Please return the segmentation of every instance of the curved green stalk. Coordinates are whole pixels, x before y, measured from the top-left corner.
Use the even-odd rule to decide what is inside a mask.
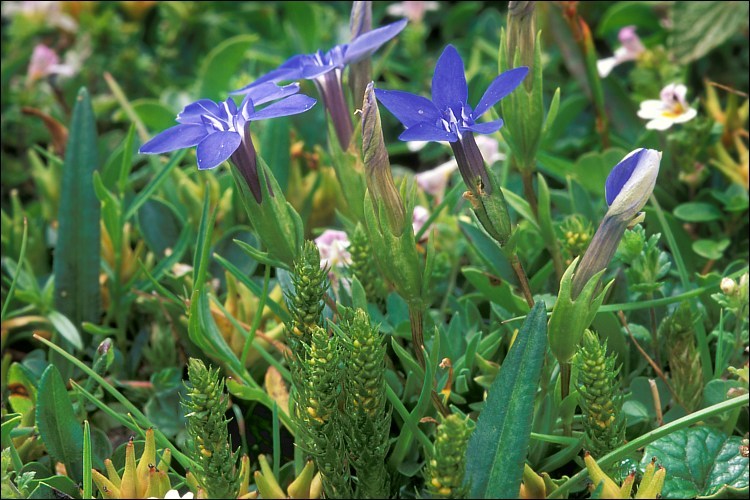
[[[653,442],[662,437],[712,416],[736,409],[748,404],[750,400],[750,395],[740,396],[693,413],[649,432],[631,441],[596,461],[603,469],[613,464],[624,458],[632,452]],[[547,498],[560,498],[588,476],[588,471],[584,469],[571,477],[556,490],[550,494]]]

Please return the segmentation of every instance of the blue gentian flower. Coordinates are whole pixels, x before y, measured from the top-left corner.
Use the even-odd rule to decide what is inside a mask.
[[[206,99],[202,99],[186,106],[176,119],[179,124],[160,133],[142,146],[138,152],[149,154],[160,154],[197,145],[197,167],[202,170],[215,168],[227,159],[231,159],[241,172],[259,204],[261,200],[261,192],[258,178],[255,151],[248,128],[250,121],[260,120],[297,114],[309,110],[317,101],[312,98],[298,93],[299,84],[292,84],[282,87],[270,82],[253,88],[245,97],[239,107],[235,103],[231,98],[219,103]],[[255,107],[271,101],[275,102],[259,110]]]
[[[305,79],[314,81],[334,124],[342,148],[346,149],[350,143],[353,130],[352,119],[343,92],[341,79],[344,68],[369,56],[384,44],[396,36],[408,24],[405,19],[362,34],[347,44],[336,45],[326,52],[320,50],[312,54],[305,54],[293,56],[276,69],[271,71],[248,85],[231,93],[242,94],[250,92],[256,87],[267,82],[276,82]],[[359,98],[355,95],[355,102]]]
[[[376,90],[377,99],[407,128],[398,138],[404,141],[448,141],[452,147],[462,175],[468,187],[476,194],[478,181],[483,189],[491,189],[482,157],[473,138],[473,133],[490,134],[500,129],[504,123],[502,119],[486,122],[476,121],[485,113],[520,84],[528,73],[528,67],[518,67],[502,73],[493,80],[476,106],[472,108],[468,101],[468,91],[463,62],[455,47],[447,45],[437,62],[432,81],[432,100],[403,91]]]
[[[662,155],[659,151],[641,148],[630,153],[613,168],[605,183],[605,199],[609,208],[576,269],[573,279],[571,296],[575,299],[592,277],[606,268],[609,264],[616,251],[625,229],[637,221],[639,213],[653,192],[658,174]]]

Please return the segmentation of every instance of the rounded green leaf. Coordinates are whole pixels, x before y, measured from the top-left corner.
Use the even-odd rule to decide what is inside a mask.
[[[698,427],[681,430],[668,435],[647,446],[641,464],[643,470],[652,457],[656,457],[659,464],[666,468],[666,478],[662,494],[663,498],[689,498],[714,496],[718,494],[724,497],[730,492],[737,494],[748,494],[748,458],[741,455],[740,448],[743,439],[738,436],[729,436],[719,430],[708,427]]]
[[[707,203],[695,202],[681,204],[674,209],[674,215],[678,218],[687,222],[706,222],[718,220],[722,218],[722,212],[715,206]]]
[[[731,242],[728,238],[724,238],[718,241],[706,239],[697,240],[692,244],[692,248],[695,253],[707,259],[716,260],[721,258],[724,252]]]

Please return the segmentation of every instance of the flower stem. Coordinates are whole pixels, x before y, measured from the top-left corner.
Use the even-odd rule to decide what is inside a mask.
[[[424,346],[423,325],[423,309],[417,305],[410,304],[408,309],[412,335],[412,340],[418,363],[426,374],[425,361],[423,350]],[[446,416],[451,413],[442,402],[439,396],[433,388],[431,394],[431,399],[435,408],[441,415]]]
[[[350,145],[353,132],[353,124],[350,111],[343,90],[340,70],[333,70],[315,79],[316,85],[332,121],[342,150],[346,151]]]
[[[509,259],[511,266],[515,273],[519,281],[519,283],[525,299],[529,307],[533,307],[535,302],[532,295],[527,275],[516,253],[514,252],[509,255]]]
[[[535,218],[538,220],[538,203],[535,191],[533,185],[534,168],[528,168],[524,166],[520,171],[523,183],[524,195],[531,208]]]
[[[731,399],[696,412],[671,422],[630,441],[607,455],[597,460],[600,467],[604,468],[616,463],[636,450],[645,446],[662,437],[693,424],[707,419],[712,416],[736,409],[748,404],[748,396],[744,395]],[[549,494],[547,498],[563,498],[574,487],[588,476],[588,470],[584,469],[571,477],[557,489]]]

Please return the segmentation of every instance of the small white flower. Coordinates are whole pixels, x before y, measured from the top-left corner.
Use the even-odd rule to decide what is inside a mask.
[[[344,231],[332,230],[326,230],[319,237],[315,239],[315,243],[320,252],[321,258],[321,266],[328,266],[331,268],[348,266],[351,262],[351,256],[347,249],[351,245],[347,235]]]
[[[415,235],[420,231],[427,221],[430,215],[430,213],[427,208],[419,205],[414,207],[412,220],[412,224],[413,230]],[[429,237],[430,228],[428,228],[423,234],[419,241],[425,241]]]
[[[77,22],[69,15],[63,12],[62,7],[63,2],[59,1],[8,1],[2,3],[2,17],[12,18],[19,15],[28,19],[72,33],[76,31],[78,27]]]
[[[622,46],[615,50],[613,57],[605,58],[597,61],[597,66],[598,72],[601,78],[607,77],[616,66],[622,63],[635,60],[646,50],[640,39],[635,32],[636,30],[635,26],[628,26],[621,29],[617,36]]]
[[[672,83],[663,88],[660,94],[660,100],[647,100],[641,103],[638,115],[641,118],[650,120],[646,125],[646,129],[665,130],[669,128],[674,124],[683,123],[696,117],[697,112],[694,108],[690,108],[685,98],[686,97],[687,89],[685,85]]]
[[[630,153],[612,169],[605,183],[605,196],[609,209],[606,216],[630,220],[635,217],[647,202],[653,191],[658,175],[662,153],[658,151],[640,148]]]
[[[164,499],[183,499],[187,500],[195,498],[193,492],[188,492],[181,497],[179,491],[172,489],[165,494]],[[158,497],[147,497],[150,499],[155,499]]]
[[[440,4],[436,1],[403,1],[398,3],[394,3],[388,6],[387,12],[390,16],[399,17],[407,17],[410,22],[417,23],[421,22],[424,16],[425,12],[438,10]]]
[[[449,161],[438,166],[430,170],[419,173],[415,175],[415,179],[418,185],[424,192],[433,196],[436,203],[440,203],[445,193],[450,175],[459,167],[454,157]]]
[[[436,203],[440,203],[444,196],[450,176],[458,167],[457,161],[454,158],[430,170],[419,173],[415,175],[415,179],[418,185],[424,192],[433,196]],[[505,155],[499,152],[499,145],[498,141],[487,136],[481,135],[474,138],[476,143],[487,165],[492,165],[496,162],[504,159]]]

